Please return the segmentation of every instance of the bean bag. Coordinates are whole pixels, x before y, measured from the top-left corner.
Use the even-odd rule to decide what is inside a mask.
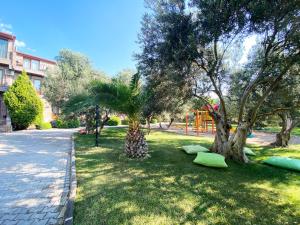
[[[213,153],[202,152],[198,152],[196,157],[193,162],[197,164],[198,164],[210,167],[214,167],[223,168],[228,167],[225,161],[225,157],[219,154]]]
[[[188,145],[186,146],[182,146],[183,150],[188,154],[197,154],[199,152],[207,152],[210,150],[200,145]]]
[[[248,134],[247,137],[248,138],[254,138],[255,136],[255,135],[251,133],[252,134]]]
[[[247,147],[243,147],[245,148],[243,149],[245,154],[253,156],[257,155],[249,148]]]
[[[292,170],[300,171],[300,161],[299,159],[295,159],[286,157],[272,156],[274,157],[269,157],[269,158],[263,161],[263,163],[278,167],[279,167]]]

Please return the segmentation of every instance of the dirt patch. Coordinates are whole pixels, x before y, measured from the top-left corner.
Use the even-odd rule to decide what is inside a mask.
[[[258,144],[264,146],[269,145],[275,141],[276,135],[275,133],[270,133],[253,131],[253,137],[249,138],[247,138],[247,143],[250,144]],[[183,129],[181,129],[171,128],[165,131],[172,132],[181,134],[185,134],[185,130]],[[300,136],[292,136],[290,142],[290,144],[300,144]],[[214,136],[215,135],[210,132],[208,133],[199,133],[198,137],[209,137],[213,138]],[[189,131],[188,135],[195,136],[197,136],[197,134],[198,133]]]

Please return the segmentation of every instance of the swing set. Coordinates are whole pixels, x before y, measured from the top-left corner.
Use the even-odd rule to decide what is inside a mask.
[[[208,111],[198,110],[192,110],[186,113],[186,123],[185,132],[187,136],[189,132],[196,132],[197,136],[201,133],[208,133],[210,130],[212,134],[214,134],[216,130],[215,128],[215,124],[213,118],[210,116]],[[190,114],[192,113],[192,115],[190,118]]]

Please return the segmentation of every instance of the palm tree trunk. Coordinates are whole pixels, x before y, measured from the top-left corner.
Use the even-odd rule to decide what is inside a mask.
[[[140,129],[140,125],[139,122],[135,121],[130,121],[129,123],[129,127],[126,138],[125,143],[125,154],[130,158],[145,159],[148,155],[148,145],[145,138],[143,131]]]

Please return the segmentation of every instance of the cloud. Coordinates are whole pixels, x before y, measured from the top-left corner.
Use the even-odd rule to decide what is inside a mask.
[[[28,47],[25,49],[31,52],[36,52],[36,50]]]
[[[0,32],[4,32],[6,33],[13,34],[12,29],[13,31],[13,26],[11,24],[7,24],[3,22],[2,21],[0,18]],[[32,52],[36,52],[36,50],[29,47],[27,47],[26,43],[23,41],[19,40],[15,40],[15,46],[18,48],[23,48],[21,49],[26,50]]]
[[[0,21],[0,31],[3,32],[7,33],[12,34],[12,30],[13,28],[11,24],[7,24],[3,23]]]
[[[16,47],[22,48],[26,47],[26,43],[22,41],[16,40],[15,39],[15,43]]]
[[[245,64],[248,60],[248,56],[252,47],[256,44],[257,35],[253,35],[248,37],[244,40],[243,47],[244,47],[243,51],[243,54],[239,62],[239,64]]]

